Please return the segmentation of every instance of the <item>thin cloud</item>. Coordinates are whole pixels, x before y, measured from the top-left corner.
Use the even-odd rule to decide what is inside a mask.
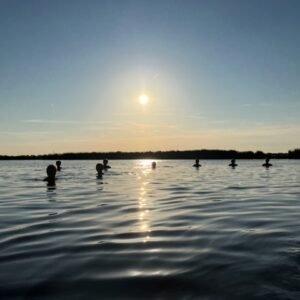
[[[21,121],[24,123],[35,124],[57,124],[76,125],[92,125],[101,124],[101,125],[105,124],[109,124],[112,122],[100,121],[82,121],[64,120],[52,120],[34,119],[28,119],[30,120],[25,120]]]
[[[8,131],[4,132],[0,132],[0,135],[5,135],[22,136],[34,136],[47,135],[51,135],[55,134],[55,135],[64,133],[62,132],[64,131]]]

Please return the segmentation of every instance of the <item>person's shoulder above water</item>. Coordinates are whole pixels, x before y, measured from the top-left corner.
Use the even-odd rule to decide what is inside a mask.
[[[274,165],[270,164],[267,164],[265,163],[261,166],[266,167],[270,167]]]
[[[96,165],[97,177],[100,178],[101,178],[104,173],[103,172],[104,167],[103,164],[99,163]]]

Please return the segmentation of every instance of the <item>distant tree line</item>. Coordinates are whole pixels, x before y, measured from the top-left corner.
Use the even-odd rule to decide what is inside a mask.
[[[300,148],[294,150],[290,150],[288,153],[288,158],[293,159],[300,159]]]
[[[101,160],[105,158],[110,159],[197,159],[248,159],[263,159],[267,157],[277,159],[300,159],[300,148],[298,149],[291,150],[286,153],[265,153],[261,151],[247,151],[243,152],[232,150],[205,150],[207,149],[199,150],[177,151],[159,151],[151,152],[153,151],[143,152],[100,152],[78,153],[47,154],[45,155],[22,155],[16,156],[0,155],[0,160],[32,160],[36,159],[45,160],[89,160],[93,159]]]

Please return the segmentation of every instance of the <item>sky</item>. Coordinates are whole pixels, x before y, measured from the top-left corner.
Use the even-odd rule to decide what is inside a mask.
[[[128,151],[208,149],[226,149],[283,152],[300,146],[300,1],[292,0],[99,0],[0,0],[0,154],[29,154],[102,151]],[[139,101],[140,95],[147,95],[149,102],[143,106]]]

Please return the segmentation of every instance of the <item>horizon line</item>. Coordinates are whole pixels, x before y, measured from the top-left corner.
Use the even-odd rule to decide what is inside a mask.
[[[175,150],[157,150],[135,151],[124,151],[120,150],[112,151],[95,151],[73,152],[61,152],[30,154],[0,154],[0,157],[10,157],[14,158],[21,157],[31,157],[52,156],[75,155],[86,155],[99,154],[103,155],[108,154],[121,154],[125,155],[132,154],[140,154],[140,155],[152,153],[154,154],[179,153],[204,152],[226,152],[224,153],[234,152],[238,154],[245,154],[247,153],[256,154],[273,155],[288,154],[293,151],[299,151],[300,147],[295,147],[292,149],[290,149],[284,152],[274,152],[259,150],[251,150],[219,149],[208,149],[204,148],[200,149]]]

